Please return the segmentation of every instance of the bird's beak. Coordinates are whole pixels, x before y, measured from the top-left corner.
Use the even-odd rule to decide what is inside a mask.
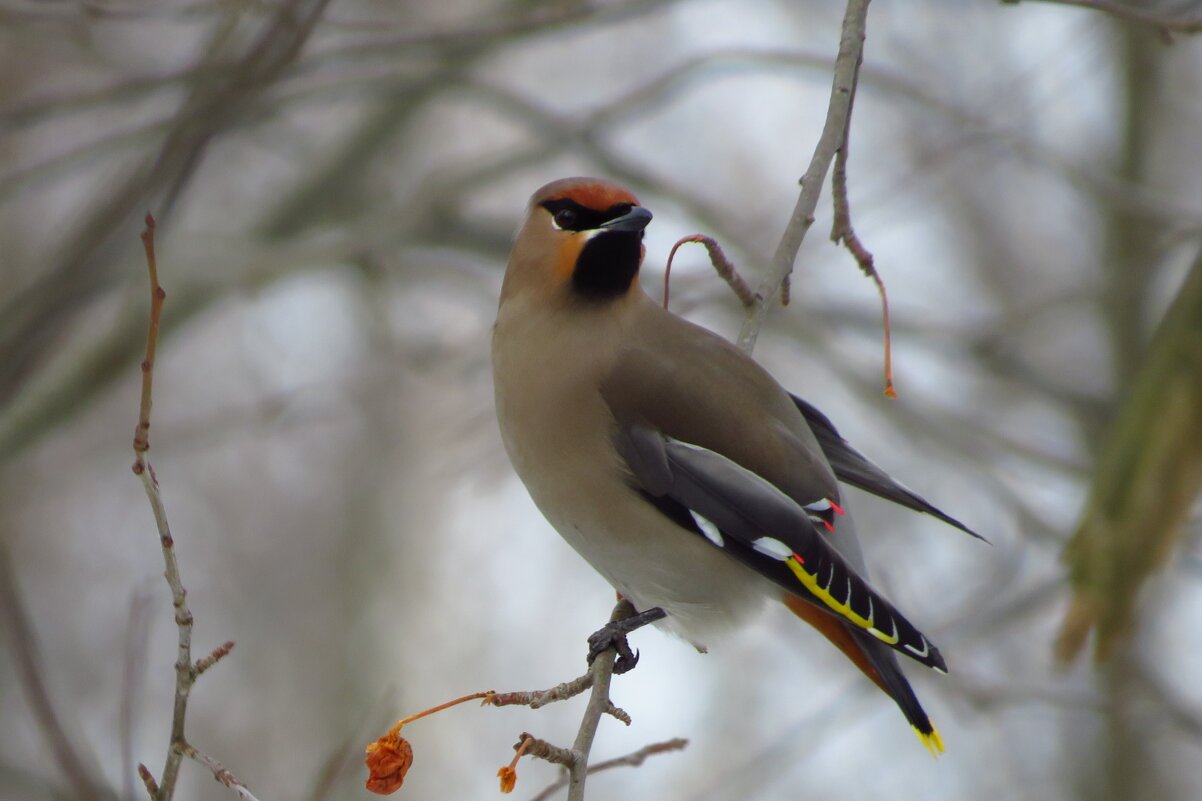
[[[633,232],[641,231],[648,225],[652,218],[652,213],[641,206],[633,206],[629,212],[621,216],[601,224],[600,229],[607,230]]]

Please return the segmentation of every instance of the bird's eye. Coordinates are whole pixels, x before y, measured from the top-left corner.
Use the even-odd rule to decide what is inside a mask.
[[[557,226],[561,229],[571,229],[577,220],[577,215],[575,211],[569,208],[565,208],[558,211],[554,214],[554,220]]]

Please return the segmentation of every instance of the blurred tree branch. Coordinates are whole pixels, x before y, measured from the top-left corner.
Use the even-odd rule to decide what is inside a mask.
[[[1160,32],[1167,42],[1172,42],[1172,33],[1196,34],[1202,31],[1202,16],[1194,15],[1175,16],[1168,13],[1158,12],[1139,7],[1133,3],[1121,2],[1114,0],[1035,0],[1039,2],[1053,3],[1097,11],[1113,16],[1117,19],[1150,27]],[[1017,5],[1024,0],[1001,0],[1005,4]]]
[[[54,762],[76,798],[82,801],[105,801],[114,797],[112,793],[85,763],[54,706],[44,680],[44,670],[32,624],[19,592],[16,573],[13,569],[7,545],[0,538],[0,618],[9,632],[9,652],[14,658],[23,689]]]
[[[266,213],[265,230],[278,234],[315,222],[316,207],[327,209],[334,193],[348,193],[358,170],[370,164],[396,128],[413,117],[404,109],[418,106],[419,98],[456,88],[456,71],[434,68],[452,58],[467,64],[516,41],[587,20],[609,23],[660,8],[676,0],[630,0],[616,5],[587,3],[539,10],[443,31],[379,33],[375,25],[369,41],[331,47],[299,60],[300,39],[292,48],[257,46],[240,59],[226,59],[215,44],[202,49],[211,53],[201,64],[162,77],[134,79],[113,87],[9,105],[0,115],[3,126],[21,125],[75,104],[85,108],[184,83],[192,85],[192,96],[172,116],[88,145],[50,164],[72,164],[100,147],[108,148],[163,132],[165,142],[156,163],[156,175],[175,162],[164,155],[173,141],[195,141],[181,133],[199,125],[218,134],[244,121],[275,113],[278,107],[313,92],[304,77],[333,66],[341,54],[360,59],[367,53],[395,58],[414,49],[434,56],[431,67],[421,79],[405,78],[375,126],[369,123],[351,135],[352,144],[332,159],[330,170],[319,169]],[[0,363],[0,460],[9,459],[86,405],[84,401],[110,384],[140,345],[131,317],[122,314],[112,328],[77,340],[75,358],[58,370],[33,375],[44,364],[34,361],[19,375],[5,373],[36,352],[44,355],[52,338],[31,333],[35,326],[65,327],[65,321],[94,299],[105,286],[106,265],[91,269],[72,257],[8,298],[0,312],[0,356],[11,356]],[[311,243],[280,245],[268,242],[264,268],[253,275],[250,285],[266,285],[306,263],[353,260],[382,235],[369,229],[378,218],[366,214],[344,224],[348,234],[330,247],[315,250]],[[209,275],[197,286],[179,286],[164,333],[169,333],[224,295],[233,281],[245,288],[247,274],[229,275],[230,281],[214,284]],[[144,199],[126,203],[131,195],[122,188],[98,204],[95,220],[104,220],[86,230],[108,231],[111,218],[104,209],[120,205],[128,220],[152,202]],[[480,231],[465,231],[458,220],[435,218],[424,232],[462,247],[480,239]],[[261,44],[275,37],[307,36],[309,29],[283,27],[281,11],[263,26]],[[88,263],[112,256],[90,235],[74,250]],[[0,186],[22,187],[49,164],[16,171],[0,179]],[[264,49],[291,54],[292,60],[264,66],[254,53]],[[230,109],[204,107],[197,98],[211,97],[230,105]],[[320,9],[306,7],[305,25],[315,24]],[[520,167],[520,159],[506,159],[505,172]],[[390,221],[387,236],[394,240],[399,232]],[[411,225],[404,231],[416,237],[421,226]],[[364,79],[357,71],[348,80],[356,85]],[[348,82],[336,80],[330,89],[339,90]],[[463,184],[452,185],[456,192],[467,191]]]
[[[1202,348],[1202,256],[1201,252],[1147,349],[1127,399],[1111,427],[1106,446],[1100,454],[1085,512],[1064,554],[1074,592],[1073,602],[1063,621],[1056,648],[1058,658],[1070,659],[1078,652],[1090,630],[1097,629],[1096,656],[1104,659],[1132,625],[1136,596],[1148,577],[1171,553],[1202,486]]]
[[[209,80],[197,80],[156,154],[132,173],[120,187],[106,191],[104,198],[53,262],[54,267],[41,273],[28,285],[9,296],[0,308],[0,409],[4,409],[56,339],[41,332],[62,329],[113,275],[112,263],[124,246],[117,232],[125,232],[141,210],[153,205],[161,218],[166,217],[199,164],[209,142],[238,119],[298,55],[329,0],[293,0],[280,6],[239,62],[237,71]],[[224,24],[216,30],[210,50],[217,50],[227,31]]]
[[[579,119],[566,119],[502,87],[484,85],[469,77],[461,85],[430,75],[421,81],[440,83],[444,91],[465,90],[506,113],[541,138],[534,146],[499,155],[430,181],[430,219],[407,223],[403,231],[437,247],[452,246],[494,255],[508,244],[508,232],[474,228],[458,207],[464,197],[481,185],[574,147],[596,161],[600,169],[645,193],[670,197],[748,262],[763,256],[723,211],[703,202],[682,185],[624,157],[605,143],[604,132],[621,127],[639,114],[653,111],[666,95],[710,69],[744,65],[762,69],[776,67],[824,68],[828,62],[816,55],[786,51],[734,50],[692,56]],[[36,393],[23,392],[17,404],[0,402],[0,452],[6,460],[76,411],[87,407],[86,400],[111,382],[138,347],[137,332],[128,315],[120,315],[116,326],[80,341],[83,349],[67,369],[42,377]],[[1016,132],[1000,128],[983,115],[955,106],[921,84],[867,65],[863,70],[863,86],[894,100],[902,98],[946,117],[958,129],[985,132],[987,140],[1015,150],[1022,158],[1064,173],[1073,183],[1131,212],[1153,217],[1162,227],[1188,225],[1187,214],[1141,188],[1105,175],[1089,164],[1073,165]],[[239,287],[267,285],[304,264],[346,261],[381,238],[371,211],[342,225],[349,234],[331,246],[315,249],[310,242],[288,247],[272,244],[253,263],[266,263],[249,277],[228,272],[229,281],[214,283],[209,274],[201,286],[178,286],[165,335],[225,294],[235,280]],[[147,92],[182,82],[232,80],[235,63],[206,63],[161,79],[137,79],[117,87],[7,106],[0,116],[9,127],[65,105],[115,102],[130,93]],[[397,75],[326,74],[321,85],[313,88],[302,79],[333,58],[334,51],[321,51],[287,68],[277,90],[263,97],[244,115],[258,119],[316,92],[340,92],[365,80],[396,82]],[[267,218],[280,220],[289,216],[282,208],[295,201],[295,194],[286,194]],[[425,34],[430,43],[458,43],[462,40],[449,33]],[[139,138],[171,125],[163,120],[137,132]],[[389,217],[388,237],[396,239],[395,217]],[[568,17],[543,19],[547,25],[567,23]],[[988,225],[975,225],[984,237],[991,229]],[[823,341],[811,337],[812,346],[827,347]],[[647,4],[629,3],[631,13]],[[11,174],[0,183],[16,182]]]
[[[960,70],[945,40],[937,58],[896,51],[862,65],[859,90],[874,95],[860,103],[855,139],[888,135],[894,148],[873,144],[857,151],[857,165],[870,165],[872,187],[856,200],[856,217],[882,261],[923,272],[943,270],[942,259],[954,263],[953,292],[965,285],[977,291],[971,304],[942,315],[921,314],[931,297],[907,296],[904,283],[894,329],[905,336],[907,379],[917,394],[932,375],[942,382],[925,403],[879,407],[889,433],[872,447],[927,487],[937,487],[943,474],[972,473],[951,484],[963,504],[990,518],[1005,542],[984,571],[966,565],[965,582],[954,591],[966,602],[930,614],[943,619],[966,655],[963,675],[988,671],[995,661],[1020,670],[1042,670],[1039,654],[1018,655],[1016,646],[1052,620],[1064,581],[1040,587],[1036,598],[1023,591],[1056,572],[1051,554],[1063,546],[1068,505],[1112,410],[1111,386],[1132,386],[1126,365],[1115,369],[1121,378],[1110,383],[1100,354],[1092,378],[1078,382],[1083,363],[1091,369],[1108,336],[1115,337],[1114,361],[1138,368],[1154,320],[1147,318],[1181,242],[1193,243],[1201,229],[1186,186],[1194,176],[1187,145],[1194,140],[1191,120],[1163,116],[1151,136],[1130,146],[1154,154],[1149,180],[1115,169],[1110,157],[1126,115],[1149,114],[1147,83],[1099,88],[1100,72],[1082,76],[1081,94],[1056,103],[1038,89],[1057,79],[1042,71],[1036,81],[1024,68],[1030,58],[1062,65],[1066,52],[1099,54],[1118,71],[1117,34],[1136,33],[1173,61],[1164,65],[1175,81],[1168,102],[1194,116],[1195,80],[1182,67],[1197,41],[1181,42],[1175,50],[1160,47],[1152,30],[1136,24],[1115,24],[1099,14],[1066,12],[1049,5],[1026,17],[1064,21],[1073,46],[1053,53],[1044,39],[1007,43],[987,70]],[[384,327],[412,311],[414,288],[467,290],[471,297],[455,295],[453,303],[473,309],[494,288],[490,282],[511,233],[497,212],[498,194],[549,162],[583,165],[626,182],[667,210],[716,234],[741,264],[765,264],[776,236],[763,230],[766,204],[749,178],[761,164],[719,188],[703,174],[667,168],[655,149],[695,120],[710,98],[746,81],[749,89],[768,83],[779,93],[781,83],[830,81],[833,31],[826,27],[825,41],[799,36],[794,40],[805,51],[758,49],[774,40],[755,38],[728,50],[706,51],[707,43],[690,40],[674,46],[673,34],[684,30],[682,17],[695,26],[694,9],[668,8],[645,22],[665,28],[664,48],[631,75],[611,76],[598,89],[585,64],[582,89],[597,90],[568,105],[542,91],[525,55],[535,49],[553,54],[560,35],[571,44],[606,40],[605,9],[617,7],[666,9],[667,2],[639,2],[533,3],[460,18],[454,11],[437,15],[447,25],[432,31],[394,9],[371,4],[343,6],[344,22],[322,16],[320,28],[301,54],[222,131],[220,159],[214,150],[201,164],[194,187],[183,189],[171,240],[174,267],[171,313],[161,332],[165,346],[177,332],[190,355],[210,345],[194,336],[216,321],[234,321],[230,343],[237,349],[263,320],[246,309],[291,302],[292,292],[316,292],[315,284],[357,294],[369,270],[384,278],[371,293],[384,311]],[[29,224],[28,208],[51,209],[46,221],[64,228],[58,244],[65,247],[73,233],[52,212],[64,203],[86,216],[111,199],[105,191],[72,194],[72,189],[99,185],[95,178],[121,158],[134,163],[157,147],[174,127],[181,103],[197,86],[234,78],[243,49],[230,46],[245,35],[256,35],[281,2],[237,4],[193,0],[142,9],[122,0],[57,7],[0,0],[15,25],[36,12],[46,19],[4,32],[15,40],[62,31],[80,38],[53,43],[63,61],[23,76],[19,64],[0,112],[0,131],[10,159],[0,170],[0,201],[14,214],[12,251],[0,277],[13,279],[2,306],[20,287],[54,271],[56,254],[40,254],[38,237],[23,240],[21,226]],[[131,313],[131,287],[89,282],[102,276],[85,271],[83,284],[47,285],[47,289],[78,295],[77,314],[50,318],[36,336],[51,342],[34,362],[13,403],[0,404],[0,456],[14,501],[0,503],[14,523],[10,553],[48,664],[56,673],[44,677],[68,732],[78,743],[86,767],[89,744],[105,754],[106,765],[119,761],[108,741],[85,742],[73,714],[86,726],[95,726],[95,710],[75,704],[96,700],[76,683],[91,655],[86,643],[62,644],[71,629],[47,623],[56,606],[42,604],[54,581],[68,577],[77,566],[52,563],[54,542],[38,536],[51,513],[75,521],[96,481],[90,473],[111,445],[111,430],[123,431],[126,404],[113,402],[114,377],[124,385],[137,358],[139,314]],[[231,400],[224,381],[213,382],[213,393],[163,410],[176,448],[196,449],[201,459],[244,458],[248,442],[258,455],[301,452],[297,434],[356,416],[386,370],[408,383],[419,370],[446,369],[445,352],[417,367],[403,344],[382,358],[374,351],[364,357],[372,366],[342,362],[338,375],[305,373],[299,386],[269,374],[261,385],[235,382],[236,399]],[[876,335],[874,315],[854,298],[798,293],[795,301],[805,308],[776,320],[785,334],[806,344],[789,355],[831,365],[829,389],[845,406],[842,414],[852,422],[863,414],[862,401],[880,394],[875,375],[868,375],[860,346]],[[305,187],[307,179],[335,161],[347,142],[388,103],[419,96],[428,84],[427,98],[415,115],[380,133],[362,157],[367,168],[325,187],[339,192],[335,202],[315,205],[286,238],[270,240],[263,226]],[[945,32],[952,12],[967,25],[957,43],[971,48],[981,25],[1016,16],[988,3],[932,14],[924,7],[874,18],[874,36],[895,37],[894,22],[904,21],[906,37]],[[737,330],[742,314],[729,303],[726,288],[688,271],[673,279],[678,303],[704,315],[720,315]],[[342,715],[355,704],[371,704],[343,670],[325,692],[342,693],[323,713],[305,710],[310,719],[328,716],[308,732],[344,732]],[[1054,716],[1065,732],[1064,748],[1082,740],[1081,731],[1121,701],[1122,689],[1116,684],[1097,688],[1111,700],[1081,713],[1035,709],[1030,713]],[[24,781],[19,797],[74,794],[48,745],[44,778],[32,784],[0,765],[0,783]],[[355,555],[338,567],[351,590],[337,618],[370,606],[376,590],[362,587],[363,548],[343,549]],[[482,120],[478,141],[426,151],[433,126],[449,118]],[[41,475],[49,459],[61,459],[64,453],[81,457],[60,475],[72,484],[70,498],[46,500],[62,483],[56,481],[20,498],[25,483]],[[353,513],[380,505],[396,469],[373,470],[370,489],[357,484],[346,506]],[[995,690],[989,680],[976,681],[986,695],[1010,704],[1048,678],[1015,672]],[[1145,738],[1147,716],[1178,701],[1180,694],[1151,700],[1135,686],[1129,721],[1132,738]],[[1116,258],[1116,221],[1144,223],[1152,236],[1129,250],[1134,266]],[[927,260],[893,261],[898,237],[942,237]],[[215,52],[193,58],[182,54],[202,51],[213,24],[236,19],[236,32]],[[1193,770],[1159,748],[1162,742],[1148,742],[1147,768]],[[1108,116],[1091,120],[1093,137],[1081,148],[1057,138],[1057,131],[1080,129],[1094,111]],[[1147,662],[1158,660],[1175,669],[1182,654],[1180,644],[1139,655],[1142,639],[1132,650]],[[716,149],[743,121],[719,119],[707,132],[706,147]],[[1139,620],[1154,645],[1177,620],[1148,614]],[[561,15],[567,28],[532,37],[516,27]],[[1171,601],[1174,614],[1188,614],[1196,586],[1192,573]],[[1081,687],[1095,676],[1079,672],[1064,678],[1065,697],[1073,702],[1089,696]],[[392,518],[364,537],[387,537],[395,547],[412,547]],[[207,201],[236,194],[252,174],[266,178],[227,210]],[[452,55],[479,47],[491,55],[457,71]],[[1034,763],[1043,771],[1074,770],[1072,759],[1055,752],[1047,761]],[[230,354],[257,370],[262,342]],[[27,764],[18,732],[12,732],[8,765]],[[116,42],[147,43],[145,61],[118,52]],[[14,701],[26,694],[15,652],[10,672]],[[1115,772],[1132,772],[1130,752],[1111,747]],[[198,731],[207,710],[201,696],[194,696],[189,725]],[[809,25],[808,12],[780,2],[773,11]],[[401,420],[411,413],[394,395],[378,404]],[[262,770],[294,770],[295,755],[259,765]],[[763,787],[767,765],[747,776],[748,787]],[[154,719],[163,722],[168,715],[156,703],[169,701],[168,695],[155,692]],[[188,48],[174,51],[157,36],[161,29]],[[736,164],[756,157],[735,148],[723,153]],[[129,77],[156,64],[174,65],[158,75]],[[777,756],[797,770],[802,763],[791,749]],[[853,708],[838,714],[848,724],[868,710]],[[388,551],[382,549],[365,559],[383,568]],[[1113,309],[1097,303],[1100,287],[1113,296]],[[89,21],[102,15],[110,20],[83,36]],[[115,22],[140,16],[159,20],[153,25]],[[1046,708],[1059,691],[1055,686],[1039,699]],[[229,744],[254,732],[229,730]],[[295,476],[280,477],[282,491],[291,491]],[[506,41],[506,46],[491,47],[487,31]],[[874,130],[869,120],[888,121],[888,132]],[[144,737],[133,736],[133,752],[138,760]],[[924,531],[904,547],[925,547]],[[716,696],[706,702],[730,706],[739,702]],[[128,562],[131,570],[156,570],[144,562]],[[844,336],[818,339],[837,325]],[[115,672],[119,660],[110,657],[101,667]],[[111,413],[120,416],[115,427],[101,425]],[[928,206],[920,218],[907,213],[922,203]],[[253,679],[254,671],[238,671],[237,682]],[[400,344],[410,329],[398,326],[394,335]],[[1090,743],[1088,754],[1103,753],[1105,744]],[[201,476],[207,491],[222,479]],[[308,477],[324,468],[316,461],[305,469]],[[102,618],[101,610],[88,610],[87,620]],[[1165,680],[1176,682],[1180,674],[1165,670]],[[191,22],[178,27],[176,9]],[[875,230],[892,229],[876,243]],[[0,320],[0,334],[9,328],[8,317]],[[1050,114],[1015,113],[1016,107]],[[980,592],[982,584],[1006,592]],[[158,557],[139,548],[138,558]],[[339,628],[339,638],[358,623]],[[335,106],[338,118],[323,118]],[[1019,691],[1006,694],[1011,679]],[[355,517],[348,531],[365,522]],[[897,586],[909,592],[904,575]],[[999,91],[975,93],[981,86]],[[458,276],[446,282],[446,269]],[[897,535],[909,527],[900,520]],[[313,753],[325,754],[324,741]],[[401,194],[386,194],[400,184]]]
[[[305,177],[262,222],[262,230],[268,238],[280,238],[296,232],[335,210],[342,216],[353,216],[359,205],[350,201],[362,175],[375,167],[380,149],[417,116],[428,101],[462,80],[471,69],[499,50],[554,29],[588,20],[605,23],[648,12],[673,0],[627,0],[617,3],[586,2],[535,6],[530,12],[445,31],[388,33],[358,40],[353,47],[342,47],[317,53],[316,58],[328,58],[333,51],[359,59],[374,53],[392,54],[430,48],[435,68],[423,79],[396,87],[381,97],[374,112],[350,133],[332,157]]]

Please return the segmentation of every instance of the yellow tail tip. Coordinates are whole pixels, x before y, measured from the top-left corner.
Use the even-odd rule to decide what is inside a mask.
[[[920,740],[934,758],[938,758],[940,754],[944,753],[944,745],[941,736],[932,724],[931,732],[927,733],[922,732],[916,726],[914,729]]]

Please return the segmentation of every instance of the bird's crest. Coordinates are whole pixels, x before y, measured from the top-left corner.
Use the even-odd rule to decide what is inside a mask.
[[[623,204],[635,206],[640,205],[636,197],[628,190],[615,184],[597,178],[576,177],[558,180],[546,185],[535,194],[535,205],[562,199],[570,200],[586,208],[601,211]]]

